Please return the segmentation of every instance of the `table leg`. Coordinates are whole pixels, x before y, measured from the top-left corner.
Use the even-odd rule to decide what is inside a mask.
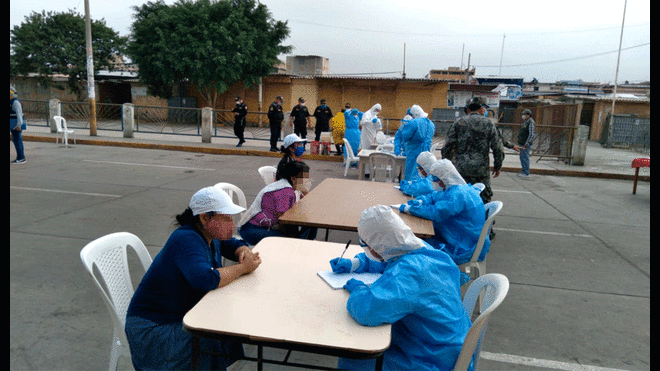
[[[383,366],[383,354],[382,354],[376,359],[376,363],[375,370],[377,371],[381,371]]]
[[[365,162],[360,159],[358,162],[358,179],[360,180],[364,180],[365,178],[364,169],[365,171]]]
[[[636,194],[636,190],[638,181],[639,167],[635,168],[635,174],[634,179],[633,190],[632,194]]]
[[[327,243],[329,236],[329,228],[326,228],[325,240]]]
[[[258,371],[262,371],[263,369],[263,347],[262,345],[258,345],[257,364],[257,369]]]
[[[200,338],[196,336],[192,336],[192,353],[191,366],[193,370],[198,370],[199,368],[200,357],[201,353]]]

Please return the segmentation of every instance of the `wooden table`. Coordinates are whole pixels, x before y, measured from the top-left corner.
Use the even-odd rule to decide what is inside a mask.
[[[382,354],[389,347],[391,338],[391,326],[366,327],[359,324],[351,317],[346,308],[349,293],[342,289],[334,290],[317,275],[318,271],[330,269],[330,260],[341,255],[346,244],[275,237],[267,237],[254,247],[254,251],[259,252],[263,263],[253,273],[241,277],[227,286],[210,291],[183,318],[183,327],[193,335],[193,365],[199,365],[199,337],[211,338],[258,345],[258,358],[245,358],[254,362],[282,364],[281,362],[262,359],[262,347],[265,346],[351,358],[378,358],[378,364],[382,365]],[[363,250],[358,245],[351,245],[344,257],[352,257]],[[296,363],[295,367],[305,367]]]
[[[339,230],[356,231],[361,212],[369,207],[381,204],[388,205],[406,203],[410,198],[398,190],[393,188],[393,184],[376,182],[331,178],[327,178],[312,190],[278,219],[280,223]],[[415,235],[421,238],[426,238],[434,236],[434,231],[432,221],[407,214],[394,210],[412,230]],[[328,236],[326,232],[326,242]]]
[[[639,176],[639,168],[642,167],[650,167],[650,158],[637,158],[632,161],[631,167],[635,168],[634,182],[633,187],[633,194],[636,194],[637,185]]]
[[[365,169],[369,162],[369,156],[371,153],[378,152],[374,149],[367,150],[363,149],[358,152],[358,180],[365,180]],[[395,173],[401,174],[405,174],[405,170],[406,156],[399,156],[392,154],[394,156],[397,169],[395,169]]]

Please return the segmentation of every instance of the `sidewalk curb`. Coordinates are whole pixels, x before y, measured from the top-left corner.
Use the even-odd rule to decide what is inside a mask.
[[[267,150],[251,149],[239,149],[223,148],[211,143],[207,144],[202,143],[180,144],[170,144],[155,142],[142,141],[138,139],[117,138],[117,140],[107,139],[102,139],[76,138],[76,144],[122,147],[149,149],[171,150],[175,151],[225,155],[242,155],[281,158],[281,153],[277,152],[271,152]],[[539,175],[581,177],[606,179],[629,180],[634,180],[634,174],[629,174],[603,173],[584,171],[537,169],[532,168],[529,173]],[[312,160],[334,162],[343,162],[343,157],[332,155],[324,155],[306,154],[302,156],[302,160]],[[51,143],[57,140],[57,136],[27,134],[23,134],[23,140],[37,142],[47,142]],[[519,173],[521,169],[513,167],[502,167],[501,172]],[[645,181],[650,182],[650,176],[644,175],[640,175],[637,181]]]

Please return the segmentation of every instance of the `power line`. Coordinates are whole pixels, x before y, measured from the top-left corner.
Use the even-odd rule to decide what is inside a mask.
[[[506,65],[501,67],[517,67],[525,66],[540,65],[565,62],[577,60],[590,58],[619,52],[615,50],[611,51],[594,54],[564,59],[551,61],[537,62],[518,64]],[[650,42],[646,43],[621,49],[622,51],[650,45]],[[489,68],[500,67],[499,65],[486,65],[484,66],[474,66],[476,67],[485,68]]]
[[[445,37],[466,37],[470,36],[477,37],[500,37],[503,33],[491,34],[460,33],[446,34],[420,33],[414,33],[393,31],[381,30],[365,29],[361,28],[330,25],[312,22],[288,19],[289,22],[304,24],[323,27],[355,31],[366,32],[412,36]],[[577,33],[600,31],[615,29],[619,29],[619,26],[612,26],[614,27],[609,27],[581,30],[565,30],[542,32],[505,32],[509,35],[539,35],[554,34]],[[626,28],[644,26],[650,25],[650,23],[645,23],[643,24],[639,24],[626,26]]]

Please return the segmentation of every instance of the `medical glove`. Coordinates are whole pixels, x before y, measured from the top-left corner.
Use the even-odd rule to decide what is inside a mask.
[[[407,204],[401,204],[399,207],[399,211],[402,212],[409,212],[411,205]]]
[[[363,282],[359,280],[352,278],[342,287],[347,290],[351,293],[355,290],[360,287],[367,287],[367,285]]]
[[[330,261],[331,268],[334,273],[347,273],[351,272],[352,265],[352,261],[348,259],[344,258],[335,258]]]
[[[378,121],[378,119],[377,118],[373,118],[372,121],[372,123],[376,124]]]

